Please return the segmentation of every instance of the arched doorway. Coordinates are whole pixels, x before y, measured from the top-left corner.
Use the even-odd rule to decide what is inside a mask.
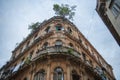
[[[80,77],[74,69],[72,72],[72,80],[80,80]]]

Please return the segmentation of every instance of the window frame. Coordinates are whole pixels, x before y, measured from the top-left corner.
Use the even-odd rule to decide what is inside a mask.
[[[56,30],[56,31],[60,31],[64,30],[63,26],[60,24],[58,24],[55,26]]]
[[[45,30],[46,33],[49,33],[50,31],[50,26],[48,26]]]
[[[37,72],[34,76],[34,79],[33,80],[47,80],[45,78],[46,74],[44,69],[41,69],[41,70]],[[42,78],[43,79],[41,79],[41,78]]]
[[[120,15],[120,1],[116,0],[112,0],[109,7],[114,16],[117,17]]]
[[[47,42],[45,42],[42,47],[45,48],[47,48],[49,43]]]
[[[72,30],[69,26],[67,29],[68,33],[72,34]]]
[[[55,46],[62,46],[63,44],[62,40],[56,40],[55,42]]]
[[[57,67],[54,69],[53,80],[64,80],[64,72],[62,68],[61,67]],[[61,69],[61,71],[60,71],[56,69]]]
[[[72,48],[75,46],[71,43],[69,43],[69,47]]]

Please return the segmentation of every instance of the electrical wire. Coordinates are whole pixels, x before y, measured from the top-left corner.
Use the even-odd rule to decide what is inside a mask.
[[[92,13],[90,20],[90,24],[87,26],[89,27],[86,37],[88,40],[89,34],[91,31],[93,27],[93,22],[95,14],[95,9]]]

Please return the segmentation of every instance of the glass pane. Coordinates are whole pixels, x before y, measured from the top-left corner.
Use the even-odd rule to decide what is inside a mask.
[[[61,31],[63,29],[62,26],[56,26],[56,31]]]
[[[50,26],[48,26],[45,30],[47,34],[49,32],[50,28]]]
[[[61,68],[56,68],[54,71],[54,73],[53,80],[64,80],[63,72]]]
[[[43,44],[43,48],[47,48],[48,46],[48,42],[46,42]]]
[[[114,16],[116,17],[117,16],[120,14],[120,5],[119,1],[116,0],[116,2],[115,0],[111,8],[112,11]]]
[[[45,72],[46,71],[42,70],[40,72],[35,75],[34,80],[45,80]]]
[[[62,41],[56,41],[56,44],[54,45],[62,45]]]

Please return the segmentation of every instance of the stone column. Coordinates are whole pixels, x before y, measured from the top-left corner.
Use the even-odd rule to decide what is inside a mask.
[[[51,80],[50,77],[51,73],[50,75],[50,64],[48,64],[47,67],[47,76],[46,74],[47,79],[45,80]]]
[[[66,72],[67,70],[66,76],[66,80],[71,80],[71,75],[70,68],[70,64],[67,64],[67,68]]]
[[[46,79],[47,80],[51,80],[51,76],[50,78],[51,74],[50,72],[52,71],[50,71],[51,63],[50,57],[48,57],[47,69],[46,72],[47,70],[46,74],[47,72]]]
[[[33,78],[34,69],[33,71],[35,64],[32,64],[30,70],[30,80],[33,80],[34,76]]]

